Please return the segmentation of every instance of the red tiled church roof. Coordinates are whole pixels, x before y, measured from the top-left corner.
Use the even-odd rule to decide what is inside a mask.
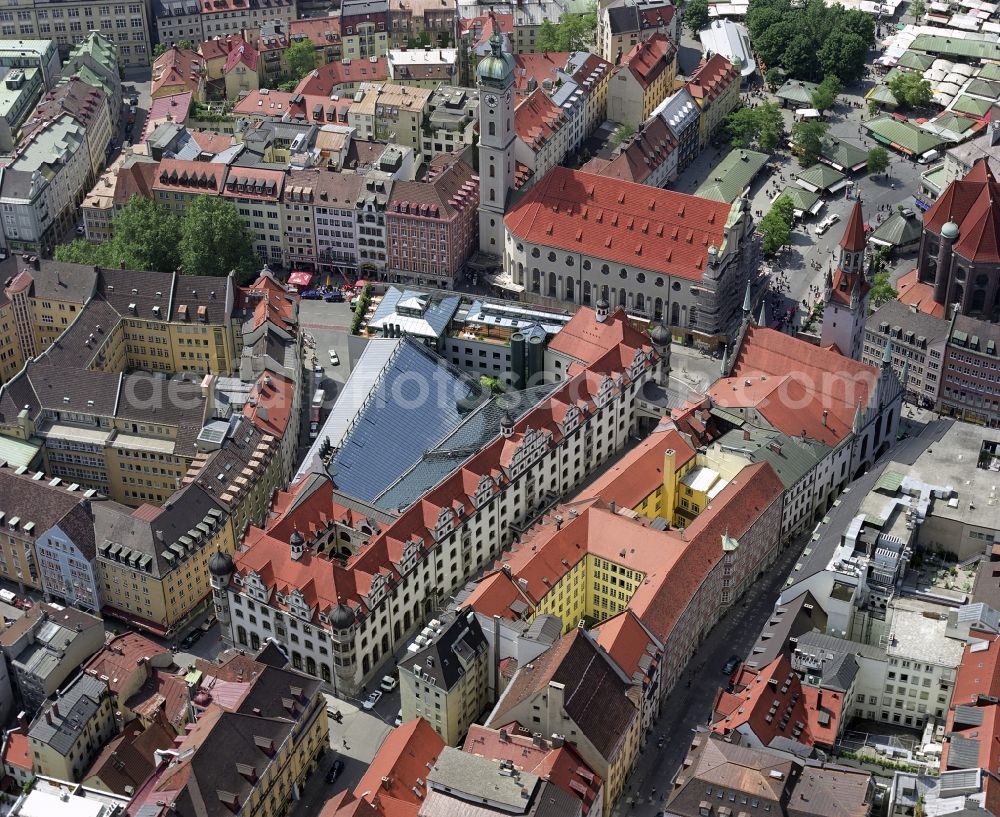
[[[701,280],[710,246],[722,247],[730,208],[729,204],[556,166],[538,182],[505,216],[506,227],[517,239],[605,259],[612,263],[641,268],[694,281]]]
[[[927,212],[924,218],[924,227],[938,234],[949,220],[959,226],[959,235],[955,242],[954,251],[962,257],[977,262],[1000,262],[1000,183],[994,177],[986,159],[979,159],[963,179],[952,182],[941,196]]]

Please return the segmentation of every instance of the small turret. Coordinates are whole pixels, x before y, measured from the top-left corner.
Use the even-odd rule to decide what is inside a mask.
[[[505,439],[512,437],[514,430],[514,420],[509,411],[505,410],[501,416],[500,425],[501,434]]]
[[[595,305],[596,318],[597,322],[602,323],[606,321],[609,314],[610,306],[606,298],[602,296]]]
[[[294,560],[298,560],[303,556],[305,545],[305,540],[301,533],[296,528],[293,532],[289,540],[289,544],[291,549],[291,558]]]
[[[762,301],[758,321],[758,326],[763,327],[767,326],[766,299]]]

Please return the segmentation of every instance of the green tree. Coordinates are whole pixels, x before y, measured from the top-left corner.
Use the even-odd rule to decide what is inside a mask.
[[[755,108],[739,108],[727,117],[726,128],[733,147],[750,147],[754,145],[767,152],[772,151],[779,143],[783,130],[783,118],[779,107],[774,103],[764,103]]]
[[[181,49],[193,50],[197,50],[195,43],[189,40],[181,40],[177,43],[177,47]]]
[[[813,92],[811,98],[814,107],[821,112],[831,109],[835,105],[836,100],[842,89],[841,83],[836,76],[831,74],[826,76]]]
[[[909,6],[908,13],[918,21],[923,17],[926,12],[926,6],[924,0],[911,0]]]
[[[559,39],[560,33],[558,24],[554,23],[545,18],[541,23],[537,30],[535,48],[541,52],[550,52],[559,51]]]
[[[483,375],[479,379],[479,383],[482,388],[489,391],[493,395],[503,394],[505,390],[503,382],[499,378]]]
[[[317,53],[315,44],[309,38],[294,41],[286,50],[286,56],[290,74],[294,79],[299,80],[305,76],[317,66]]]
[[[776,67],[768,68],[765,74],[765,80],[769,88],[773,91],[778,89],[784,83],[785,77],[784,71],[780,68]]]
[[[708,27],[710,23],[709,5],[707,0],[689,0],[684,12],[684,21],[692,36],[696,37],[701,30]]]
[[[555,51],[572,51],[585,49],[591,45],[597,24],[596,5],[592,4],[585,13],[565,13],[557,24],[547,20],[543,20],[536,35],[535,50],[544,52]]]
[[[57,245],[54,250],[54,257],[56,261],[83,264],[90,266],[111,266],[107,261],[110,256],[106,253],[111,242],[100,244],[93,243],[81,237],[68,244]]]
[[[244,225],[234,204],[220,197],[199,196],[186,208],[181,219],[181,235],[179,245],[179,254],[184,273],[213,276],[224,276],[235,269],[240,282],[251,280],[261,264],[254,252],[250,235]]]
[[[884,172],[887,168],[889,164],[889,155],[885,148],[879,146],[875,146],[868,151],[867,164],[868,173],[877,174]]]
[[[880,111],[879,104],[874,100],[869,100],[868,105],[868,111],[870,118],[878,115]]]
[[[923,108],[928,106],[933,96],[930,83],[919,74],[911,72],[899,72],[889,80],[888,85],[900,108]]]
[[[167,49],[167,45],[160,43],[155,45],[153,49],[153,56],[154,60],[163,54]]]
[[[861,78],[864,74],[868,53],[874,38],[865,41],[852,31],[836,30],[825,38],[818,52],[818,62],[823,73],[833,73],[849,81],[855,81]]]
[[[793,125],[791,135],[793,144],[798,152],[800,164],[804,167],[809,167],[817,161],[822,149],[822,140],[828,129],[826,122],[799,122]]]
[[[178,245],[181,237],[178,219],[157,202],[134,195],[113,220],[113,239],[108,243],[110,256],[108,266],[122,267],[139,270],[174,271],[180,264]]]
[[[823,0],[750,0],[745,21],[760,62],[771,68],[781,68],[791,78],[818,81],[826,75],[834,74],[850,83],[863,76],[868,49],[874,44],[874,23],[867,13],[845,9],[838,4],[827,6]]]
[[[636,128],[629,123],[622,123],[616,130],[612,136],[612,142],[616,145],[624,144],[630,140],[636,133]]]
[[[898,297],[898,293],[892,283],[889,273],[886,271],[880,271],[874,277],[873,283],[869,295],[869,300],[872,307],[876,308]]]
[[[785,245],[790,241],[792,220],[794,215],[794,205],[790,198],[784,194],[777,198],[771,208],[760,221],[758,228],[762,236],[762,251],[765,257],[772,257]]]

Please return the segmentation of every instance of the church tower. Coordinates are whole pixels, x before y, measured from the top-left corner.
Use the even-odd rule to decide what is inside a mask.
[[[482,59],[477,66],[478,85],[480,94],[479,151],[479,243],[481,253],[503,257],[504,228],[503,219],[508,194],[513,187],[515,166],[514,149],[515,138],[514,121],[514,61],[512,55],[503,50],[503,41],[494,22],[494,33],[490,40],[491,53]]]
[[[839,258],[837,267],[833,274],[827,276],[824,296],[825,302],[821,338],[821,346],[836,345],[841,353],[856,360],[861,360],[866,319],[868,314],[868,294],[871,286],[864,273],[864,253],[866,242],[863,217],[860,200],[856,200],[839,245]]]

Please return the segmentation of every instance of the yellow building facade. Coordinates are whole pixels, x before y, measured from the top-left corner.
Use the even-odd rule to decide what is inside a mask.
[[[112,608],[125,618],[156,632],[171,633],[208,602],[211,590],[207,560],[218,550],[232,555],[236,549],[232,519],[225,510],[196,486],[186,489],[163,508],[143,507],[133,511],[120,506],[102,507],[95,512],[95,533],[98,568],[105,608]]]

